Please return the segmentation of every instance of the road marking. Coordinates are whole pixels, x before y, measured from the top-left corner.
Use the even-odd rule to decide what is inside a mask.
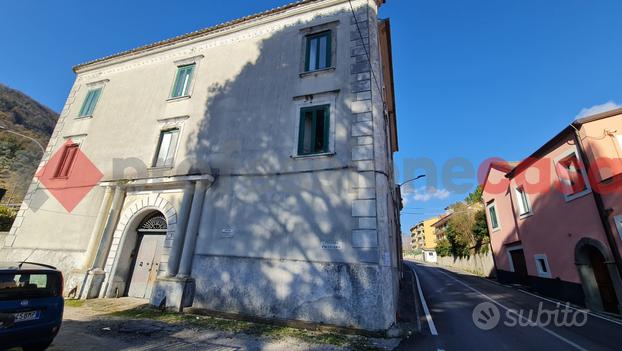
[[[417,273],[414,267],[412,266],[410,267],[413,272],[414,272],[415,278],[417,283],[418,293],[420,297],[426,318],[430,331],[432,335],[437,336],[438,334],[437,330],[433,321],[429,310],[424,297],[418,277]]]
[[[499,306],[508,312],[514,313],[517,317],[530,323],[536,326],[547,333],[572,346],[578,350],[585,351],[589,351],[584,348],[570,340],[540,325],[534,322],[513,310],[495,300],[477,289],[474,288],[460,280],[444,272],[440,269],[438,269],[439,272],[448,277],[454,280],[469,289],[479,294],[487,299],[493,303]]]
[[[541,299],[555,304],[561,304],[561,306],[568,307],[572,309],[577,311],[586,312],[590,315],[616,324],[622,325],[622,321],[614,320],[587,310],[588,309],[581,309],[574,307],[571,305],[567,305],[562,301],[554,301],[556,300],[546,298],[530,292],[526,291],[522,289],[516,289],[521,292]]]

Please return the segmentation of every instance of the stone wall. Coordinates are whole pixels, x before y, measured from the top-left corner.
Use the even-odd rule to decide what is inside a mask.
[[[196,278],[196,293],[192,307],[272,319],[309,321],[369,330],[385,330],[393,323],[392,318],[385,317],[387,307],[383,294],[385,284],[390,284],[390,275],[377,265],[312,262],[217,256],[195,256],[193,274]]]
[[[494,276],[495,268],[491,251],[485,254],[479,254],[473,255],[467,258],[444,257],[438,256],[437,259],[437,263],[439,266],[455,268],[482,276],[490,277]]]

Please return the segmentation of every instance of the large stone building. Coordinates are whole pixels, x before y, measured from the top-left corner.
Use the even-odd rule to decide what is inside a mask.
[[[3,259],[36,261],[57,265],[65,274],[65,290],[83,298],[129,296],[149,298],[152,303],[178,309],[189,306],[267,318],[303,320],[373,330],[387,329],[395,322],[399,272],[398,196],[395,190],[392,155],[397,149],[389,22],[376,17],[381,0],[306,0],[75,66],[76,78],[38,171],[0,254]]]

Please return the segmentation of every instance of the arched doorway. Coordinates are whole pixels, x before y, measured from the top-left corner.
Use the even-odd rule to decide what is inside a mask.
[[[615,279],[619,279],[612,259],[608,254],[606,247],[600,242],[593,239],[584,238],[580,240],[575,249],[575,259],[581,280],[586,302],[587,308],[614,313],[620,313],[619,308],[619,301],[616,289]]]
[[[137,235],[137,240],[136,247],[133,253],[132,267],[129,285],[127,292],[127,296],[142,298],[149,298],[157,276],[161,269],[160,262],[167,230],[167,223],[163,214],[159,212],[153,212],[145,217],[136,229]]]

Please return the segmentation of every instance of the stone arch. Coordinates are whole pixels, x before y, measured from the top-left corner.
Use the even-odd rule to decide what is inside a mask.
[[[112,245],[109,252],[105,267],[106,279],[107,282],[104,297],[111,297],[122,296],[127,287],[127,278],[129,267],[125,261],[128,261],[130,252],[132,251],[136,242],[136,230],[140,223],[148,216],[152,214],[156,211],[161,213],[165,218],[167,223],[166,236],[164,243],[164,250],[162,254],[161,266],[165,267],[168,260],[170,248],[176,234],[177,212],[174,206],[157,193],[146,195],[127,206],[125,208],[121,214],[119,221],[113,235]]]
[[[600,289],[602,288],[597,282],[590,256],[590,251],[596,250],[602,256],[607,272],[606,272],[611,282],[617,302],[618,313],[622,312],[621,304],[622,302],[622,282],[616,265],[612,255],[607,246],[600,241],[592,238],[581,238],[575,246],[575,261],[581,281],[581,285],[585,296],[585,304],[590,309],[602,311],[605,310]]]

